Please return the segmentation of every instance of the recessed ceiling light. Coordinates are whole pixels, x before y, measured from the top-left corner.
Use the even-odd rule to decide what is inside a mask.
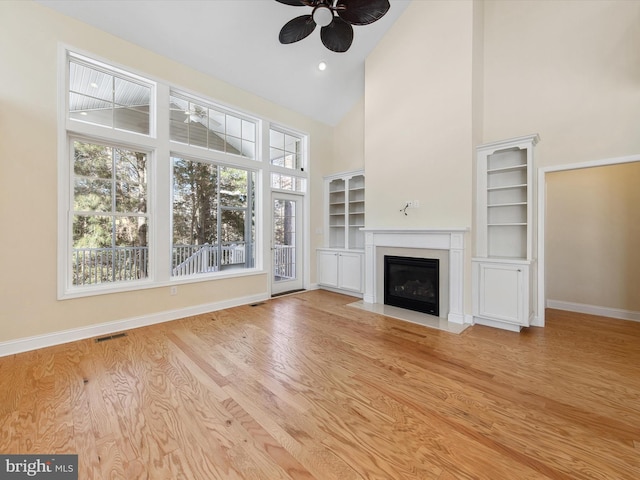
[[[80,115],[85,116],[89,115],[87,114],[89,113],[82,111],[84,112],[80,112]]]
[[[93,82],[89,85],[93,88],[98,88],[98,84],[94,82]]]
[[[322,71],[326,70],[327,66],[327,63],[324,61],[322,61],[318,64],[318,68],[321,72]]]

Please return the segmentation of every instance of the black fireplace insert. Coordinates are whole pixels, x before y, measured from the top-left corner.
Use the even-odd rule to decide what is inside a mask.
[[[393,256],[384,255],[384,303],[389,305],[429,314],[439,317],[439,259],[433,259]]]

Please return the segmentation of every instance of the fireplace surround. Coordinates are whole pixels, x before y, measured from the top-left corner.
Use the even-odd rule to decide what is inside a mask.
[[[403,251],[411,252],[406,256],[423,257],[428,258],[433,256],[429,250],[441,254],[440,316],[446,318],[450,323],[465,324],[464,307],[464,276],[465,234],[469,228],[364,228],[365,238],[365,280],[363,302],[371,304],[384,304],[383,286],[384,278],[384,266],[377,260],[381,254],[390,251],[394,256]],[[448,266],[443,266],[442,259],[446,259]],[[425,255],[415,255],[422,250]]]

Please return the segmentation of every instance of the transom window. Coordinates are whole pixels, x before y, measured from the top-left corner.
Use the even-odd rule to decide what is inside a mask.
[[[256,121],[249,120],[208,105],[200,100],[191,99],[173,92],[170,97],[170,137],[172,141],[241,156],[251,159],[256,159]]]
[[[270,161],[272,165],[297,170],[303,170],[302,138],[289,133],[284,132],[280,130],[272,128],[270,131]]]
[[[151,86],[115,71],[108,71],[96,65],[90,65],[72,56],[69,62],[69,91],[68,104],[69,118],[78,121],[100,125],[116,129],[150,135],[150,110]]]
[[[306,178],[297,177],[292,175],[287,175],[275,172],[271,172],[271,186],[273,189],[284,190],[294,192],[306,192]]]

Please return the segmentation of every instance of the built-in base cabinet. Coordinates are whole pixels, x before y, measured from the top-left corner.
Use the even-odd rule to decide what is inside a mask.
[[[357,296],[361,296],[363,291],[364,263],[363,253],[344,250],[326,249],[320,249],[317,251],[318,271],[318,284],[322,287],[341,290],[345,293]]]
[[[533,314],[531,292],[533,265],[527,261],[489,261],[484,260],[474,260],[472,264],[474,282],[476,286],[474,290],[473,305],[474,319],[475,323],[516,331],[529,325]]]

